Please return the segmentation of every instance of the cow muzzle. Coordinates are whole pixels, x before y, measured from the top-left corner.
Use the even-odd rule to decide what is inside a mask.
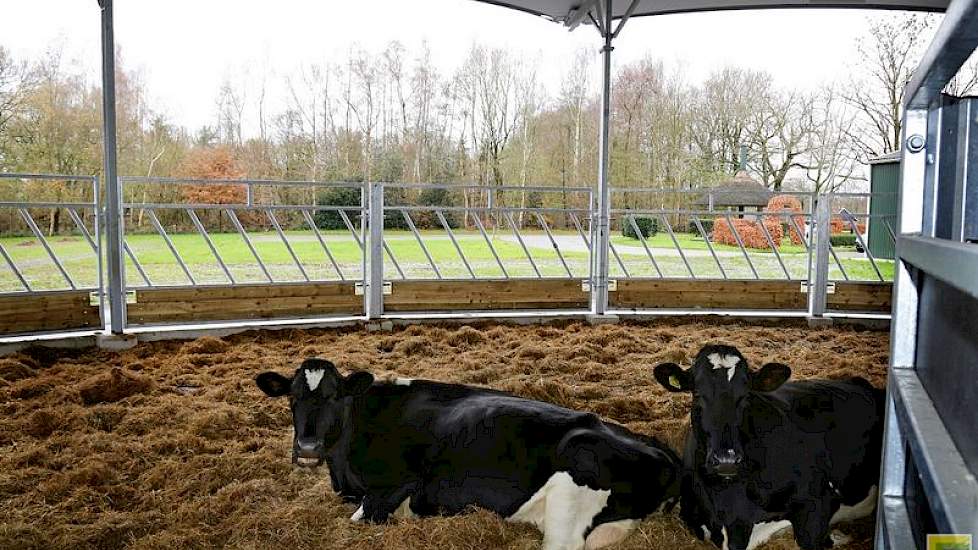
[[[304,439],[300,439],[296,443],[293,453],[293,463],[303,467],[314,467],[320,465],[324,460],[324,447],[321,443]]]
[[[743,456],[732,449],[728,449],[716,453],[712,453],[708,462],[710,469],[718,476],[727,478],[731,478],[737,475],[743,460]]]

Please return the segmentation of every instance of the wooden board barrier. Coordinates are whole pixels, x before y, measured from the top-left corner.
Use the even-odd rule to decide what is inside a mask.
[[[385,312],[466,311],[559,309],[586,309],[589,303],[589,294],[583,291],[581,279],[544,279],[522,279],[470,281],[465,280],[397,281],[392,282],[392,294],[384,296]]]
[[[619,279],[617,283],[617,291],[608,293],[611,307],[615,309],[720,309],[743,310],[807,310],[808,294],[801,292],[801,281],[747,280]]]
[[[136,289],[136,303],[128,304],[128,323],[134,325],[265,319],[312,318],[333,315],[363,315],[363,296],[355,295],[355,284],[351,282],[317,282],[268,285],[244,285],[213,287],[177,287]]]
[[[62,291],[42,292],[34,294],[14,294],[0,295],[0,335],[8,335],[54,331],[94,329],[101,328],[101,323],[98,307],[90,305],[89,300],[90,291],[85,290],[77,291]]]
[[[827,309],[831,311],[863,312],[876,313],[891,313],[892,282],[835,282],[835,292],[827,296]]]

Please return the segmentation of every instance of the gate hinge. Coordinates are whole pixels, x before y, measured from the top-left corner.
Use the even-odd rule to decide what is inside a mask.
[[[360,296],[364,295],[366,285],[362,282],[355,282],[355,295]],[[392,282],[383,282],[383,295],[392,295],[393,289]]]

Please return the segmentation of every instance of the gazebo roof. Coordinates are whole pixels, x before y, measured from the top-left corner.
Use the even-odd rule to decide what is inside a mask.
[[[703,193],[694,203],[700,206],[710,206],[712,197],[712,206],[753,206],[762,207],[767,205],[774,193],[752,178],[744,171],[739,171],[733,178]]]

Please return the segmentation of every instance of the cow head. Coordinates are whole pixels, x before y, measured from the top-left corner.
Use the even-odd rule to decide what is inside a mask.
[[[708,345],[701,349],[692,367],[685,370],[675,363],[663,363],[654,368],[655,379],[670,392],[693,392],[693,405],[691,413],[692,428],[705,444],[705,466],[708,472],[724,477],[736,477],[744,460],[744,452],[742,426],[750,392],[768,392],[777,389],[791,376],[790,368],[780,363],[767,363],[759,370],[751,370],[746,360],[735,347],[723,345]]]
[[[256,376],[256,384],[268,397],[278,397],[288,395],[294,425],[293,463],[303,466],[318,466],[324,462],[327,452],[339,439],[343,425],[343,414],[349,398],[362,394],[368,389],[374,380],[372,375],[366,372],[355,372],[346,377],[342,376],[330,361],[313,358],[304,361],[291,378],[286,377],[274,372],[265,372]]]

